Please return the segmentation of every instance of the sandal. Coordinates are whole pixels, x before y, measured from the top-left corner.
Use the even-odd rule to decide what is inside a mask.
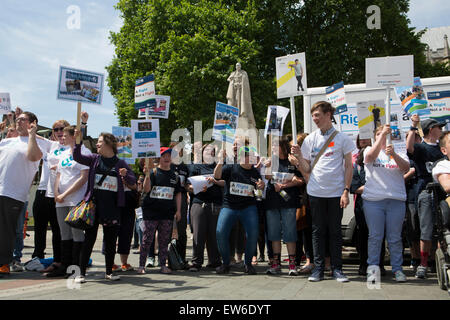
[[[161,273],[164,274],[171,274],[172,272],[173,271],[169,268],[165,266],[162,266],[160,270]]]

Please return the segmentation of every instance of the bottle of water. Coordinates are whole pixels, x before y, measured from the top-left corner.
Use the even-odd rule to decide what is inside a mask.
[[[289,201],[290,197],[284,190],[281,190],[279,193],[280,195],[286,202]]]

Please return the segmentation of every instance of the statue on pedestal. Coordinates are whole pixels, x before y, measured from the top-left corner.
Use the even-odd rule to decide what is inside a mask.
[[[227,104],[239,108],[239,115],[238,128],[243,129],[256,129],[256,125],[252,109],[251,96],[249,82],[247,72],[241,69],[241,65],[238,61],[236,64],[236,70],[231,73],[227,80],[229,81],[229,85],[226,97],[228,101]]]

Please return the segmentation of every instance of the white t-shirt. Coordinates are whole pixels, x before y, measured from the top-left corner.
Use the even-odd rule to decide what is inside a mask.
[[[441,174],[450,174],[450,161],[448,160],[441,160],[443,161],[439,161],[433,169],[432,172],[433,179],[437,182],[439,182],[438,180],[438,176]]]
[[[356,147],[354,143],[346,134],[338,133],[317,162],[310,175],[309,181],[307,185],[307,193],[312,196],[326,198],[340,197],[344,191],[345,185],[345,177],[344,156],[353,151]],[[319,128],[305,138],[301,148],[301,151],[305,160],[309,160],[311,165],[324,144],[335,129],[330,129],[324,137],[321,133]]]
[[[56,170],[51,170],[52,167],[58,165],[64,152],[65,151],[69,149],[70,149],[70,147],[62,145],[58,142],[57,142],[53,144],[51,149],[47,156],[47,163],[49,172],[49,176],[46,189],[47,189],[46,193],[46,197],[48,197],[53,198],[54,196],[53,190],[56,177]]]
[[[382,149],[374,162],[365,164],[366,182],[362,196],[363,200],[378,201],[385,199],[391,199],[405,201],[406,199],[405,181],[402,173],[394,159],[386,155]],[[404,160],[409,162],[408,157],[404,153],[399,153],[399,156]],[[367,147],[364,152],[364,158],[367,154],[367,152],[373,147]]]
[[[34,177],[38,169],[40,160],[32,162],[27,159],[28,141],[28,136],[20,136],[15,138],[3,139],[0,143],[0,195],[8,197],[23,202],[27,201],[30,188]],[[42,153],[45,153],[49,148],[49,141],[42,139],[36,139],[38,145]]]
[[[76,182],[80,178],[82,170],[89,170],[89,166],[84,166],[73,160],[71,149],[68,149],[62,153],[60,157],[61,158],[56,172],[60,174],[60,178],[58,190],[61,195],[64,192]],[[62,203],[56,202],[56,207],[60,207],[75,206],[82,200],[86,191],[87,185],[87,181],[81,188],[67,196]],[[87,154],[91,152],[88,150],[84,152]]]
[[[50,167],[48,162],[48,158],[49,154],[61,145],[56,141],[47,140],[50,148],[43,155],[42,161],[43,159],[42,168],[40,182],[38,188],[38,190],[46,190],[48,185],[48,182],[50,174]]]

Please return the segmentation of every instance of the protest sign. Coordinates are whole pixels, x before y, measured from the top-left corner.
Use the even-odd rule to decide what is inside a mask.
[[[145,120],[131,120],[132,146],[132,154],[133,158],[156,158],[160,156],[160,138],[159,123],[159,119],[149,119]]]
[[[347,107],[345,95],[344,82],[342,81],[338,83],[326,88],[326,91],[327,101],[336,109],[334,113],[336,115],[344,112],[347,111]]]
[[[307,83],[306,64],[305,53],[296,53],[298,54],[289,55],[276,58],[276,68],[277,90],[277,98],[280,99],[289,97],[293,97],[305,94],[307,90]]]
[[[436,91],[428,92],[427,95],[429,106],[431,113],[431,118],[443,123],[447,123],[446,129],[449,130],[450,118],[450,91]]]
[[[102,100],[104,78],[104,74],[60,66],[58,87],[57,98],[63,100],[67,100],[81,102],[86,102],[98,104],[101,104]]]
[[[195,195],[202,191],[205,186],[208,188],[214,184],[209,182],[208,182],[206,178],[208,177],[212,177],[214,175],[210,174],[209,175],[205,175],[193,176],[188,178],[189,183],[192,185],[194,195]]]
[[[385,104],[383,100],[376,100],[372,101],[357,102],[357,106],[358,124],[360,139],[368,139],[374,137],[374,131],[377,127],[386,123],[386,118],[385,116],[386,112],[385,108]]]
[[[404,86],[413,86],[413,75],[414,67],[412,54],[406,56],[381,57],[375,58],[366,58],[366,87],[369,88],[389,87]]]
[[[117,152],[118,150],[117,158],[125,160],[129,164],[134,164],[134,160],[132,156],[132,141],[131,128],[127,127],[113,126],[112,129],[112,134],[116,137],[117,141]]]
[[[273,130],[278,130],[280,136],[282,135],[284,124],[288,114],[289,114],[289,109],[284,107],[270,105],[272,106],[268,106],[267,116],[266,120],[265,133],[266,137],[269,132],[272,133]]]
[[[134,106],[136,110],[144,108],[156,107],[154,75],[150,75],[142,78],[137,79],[135,83],[135,102]]]
[[[6,114],[10,112],[11,110],[11,105],[10,94],[8,93],[0,93],[0,114]]]
[[[149,117],[158,118],[163,118],[167,119],[169,115],[170,103],[170,96],[156,95],[155,96],[156,103],[155,105],[148,108],[143,108],[139,109],[138,118],[146,118],[147,114],[146,113],[146,109],[150,109],[148,111],[148,115]]]
[[[395,91],[397,96],[401,103],[405,112],[409,115],[417,114],[423,119],[428,118],[431,113],[430,109],[428,108],[428,104],[420,78],[421,77],[415,77],[413,86],[409,86],[395,87]]]
[[[234,107],[220,102],[216,102],[215,118],[214,120],[212,138],[218,141],[233,143],[235,136],[239,118],[239,108]]]

